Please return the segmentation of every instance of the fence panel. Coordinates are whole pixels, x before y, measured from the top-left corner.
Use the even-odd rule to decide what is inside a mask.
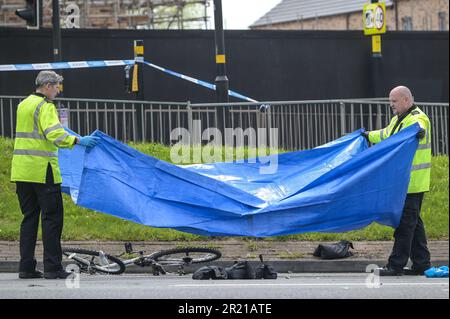
[[[324,144],[363,127],[370,131],[386,127],[393,116],[388,100],[335,100],[313,101],[282,101],[259,103],[198,104],[117,100],[103,100],[59,98],[54,101],[61,110],[67,110],[69,127],[81,135],[87,135],[98,129],[121,141],[146,141],[170,145],[178,140],[170,140],[170,133],[177,128],[181,128],[190,133],[190,142],[206,144],[211,140],[211,136],[207,136],[206,128],[217,128],[221,134],[221,142],[225,142],[225,128],[247,132],[253,128],[257,140],[262,137],[269,141],[271,129],[277,129],[277,147],[288,150],[308,149]],[[417,103],[429,117],[432,124],[432,150],[434,155],[441,154],[448,155],[448,103],[421,103]],[[15,133],[16,108],[24,96],[0,96],[0,135],[13,138]],[[244,134],[247,141],[250,135]]]

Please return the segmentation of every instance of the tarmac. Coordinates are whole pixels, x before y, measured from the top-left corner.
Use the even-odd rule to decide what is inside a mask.
[[[328,244],[336,242],[294,241],[279,241],[250,239],[225,239],[219,240],[180,242],[172,242],[150,241],[132,243],[135,251],[143,251],[150,253],[160,250],[174,248],[182,246],[215,248],[222,252],[222,256],[219,260],[213,261],[209,264],[225,267],[232,265],[234,261],[246,260],[255,266],[260,264],[258,256],[262,255],[265,263],[272,265],[277,272],[284,273],[327,273],[334,272],[341,273],[366,272],[368,265],[375,265],[382,267],[386,264],[393,245],[393,241],[352,241],[354,249],[350,249],[354,256],[339,259],[325,260],[312,255],[319,244]],[[0,241],[0,272],[17,272],[20,258],[19,241]],[[74,247],[95,250],[99,250],[112,255],[119,255],[125,251],[124,242],[114,241],[69,241],[61,243],[65,247]],[[428,245],[431,255],[432,266],[449,265],[449,241],[429,241]],[[37,268],[42,270],[42,263],[43,249],[42,242],[38,241],[35,253],[38,264]],[[127,267],[126,273],[151,273],[151,269],[144,267]],[[185,272],[192,272],[204,265],[200,264],[193,267],[186,267]],[[64,265],[70,264],[70,260],[64,260]]]

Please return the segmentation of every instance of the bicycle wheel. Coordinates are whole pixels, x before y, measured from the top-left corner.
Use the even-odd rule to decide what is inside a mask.
[[[118,258],[108,254],[100,253],[100,251],[96,251],[76,248],[63,248],[62,251],[65,256],[72,260],[76,261],[79,265],[82,271],[93,273],[97,272],[109,274],[116,275],[120,274],[124,272],[126,267],[122,261]]]
[[[159,264],[164,265],[184,265],[200,263],[209,262],[221,258],[221,252],[217,250],[208,248],[203,248],[191,247],[189,248],[178,248],[167,250],[163,250],[150,255],[149,259],[150,258]]]

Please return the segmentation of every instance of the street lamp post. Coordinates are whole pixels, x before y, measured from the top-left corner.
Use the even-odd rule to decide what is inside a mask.
[[[216,59],[217,76],[215,78],[217,102],[225,102],[225,103],[229,101],[228,92],[228,79],[226,75],[226,60],[225,55],[224,34],[223,27],[222,8],[222,4],[221,0],[214,0],[214,8],[215,30],[215,37]]]
[[[53,26],[52,30],[53,46],[53,62],[61,62],[62,60],[61,38],[60,17],[60,13],[59,0],[52,0],[52,26]],[[69,112],[68,110],[61,101],[57,101],[57,106],[59,111],[59,115],[61,123],[67,127],[69,127]],[[62,97],[64,96],[63,84],[61,84],[59,96]],[[63,75],[62,69],[59,74]]]
[[[62,57],[61,46],[61,32],[60,25],[59,4],[59,0],[52,0],[52,10],[53,12],[52,17],[53,31],[52,29],[53,43],[53,58],[54,62],[60,62]]]
[[[229,103],[229,94],[228,96],[229,86],[228,79],[226,75],[226,61],[224,39],[222,11],[222,5],[221,0],[214,0],[215,37],[215,55],[217,75],[215,79],[216,93],[216,100],[220,103]],[[229,113],[226,106],[216,106],[217,121],[216,125],[223,137],[227,126],[227,120],[229,116]]]

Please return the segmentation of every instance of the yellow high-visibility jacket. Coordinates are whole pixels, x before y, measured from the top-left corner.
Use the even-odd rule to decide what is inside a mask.
[[[430,121],[426,114],[416,106],[412,106],[409,110],[409,112],[398,124],[399,116],[394,116],[388,126],[383,129],[369,132],[369,141],[373,143],[378,143],[401,130],[417,122],[425,131],[425,137],[420,140],[413,161],[411,171],[410,180],[408,188],[408,193],[417,193],[429,191],[430,187],[431,161],[431,126]]]
[[[54,183],[62,183],[62,179],[58,162],[58,148],[72,148],[77,138],[68,134],[60,123],[55,105],[43,95],[39,93],[34,93],[26,98],[18,105],[17,112],[16,135],[12,161],[11,177],[11,181],[17,181],[41,183],[46,183],[46,177],[47,167],[49,163],[52,168]]]

